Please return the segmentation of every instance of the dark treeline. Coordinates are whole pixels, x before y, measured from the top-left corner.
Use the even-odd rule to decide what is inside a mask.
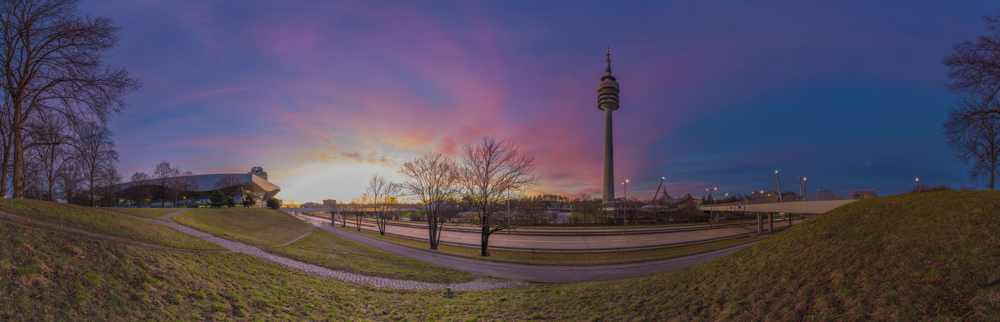
[[[102,61],[117,44],[119,28],[108,18],[86,16],[79,12],[76,1],[45,0],[13,0],[0,3],[0,84],[0,196],[58,201],[93,206],[112,203],[116,198],[108,195],[112,190],[103,189],[123,180],[116,170],[118,156],[108,123],[125,108],[124,95],[141,87],[140,83],[125,70],[105,66]]]

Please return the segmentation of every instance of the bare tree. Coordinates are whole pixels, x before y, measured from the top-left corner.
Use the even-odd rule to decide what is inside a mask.
[[[102,204],[109,207],[119,206],[119,200],[120,190],[118,186],[122,181],[123,177],[120,175],[115,167],[109,167],[104,169],[104,171],[100,177],[99,186],[98,190],[104,202]]]
[[[372,209],[380,234],[385,235],[386,226],[391,217],[391,212],[394,208],[401,191],[401,186],[387,180],[382,176],[377,174],[373,174],[367,184],[364,195],[368,208]]]
[[[29,162],[34,163],[41,184],[46,191],[44,200],[55,201],[56,182],[58,175],[76,153],[66,146],[71,140],[65,133],[67,126],[66,121],[57,114],[49,113],[44,115],[40,114],[30,126],[29,132],[34,140],[28,156]]]
[[[462,159],[462,167],[460,171],[460,181],[465,196],[478,214],[477,222],[481,230],[481,256],[488,256],[488,245],[490,234],[511,227],[512,222],[501,216],[497,216],[502,201],[510,192],[524,189],[537,184],[538,178],[532,174],[533,168],[533,156],[519,149],[517,145],[509,140],[486,135],[479,143],[471,143],[464,146],[461,153]]]
[[[152,176],[152,182],[156,187],[159,192],[159,196],[161,201],[161,208],[164,208],[171,182],[178,174],[179,170],[172,167],[168,161],[161,161],[154,169]]]
[[[964,163],[971,163],[973,167],[969,169],[970,180],[973,184],[982,181],[986,181],[990,190],[995,190],[995,181],[1000,163],[1000,120],[992,119],[981,119],[966,127],[964,133],[952,135],[949,139],[949,143],[956,152],[956,156]]]
[[[952,54],[944,58],[942,62],[949,70],[949,82],[945,84],[949,90],[958,96],[955,103],[949,106],[947,120],[942,123],[944,131],[957,158],[963,163],[972,164],[969,174],[973,183],[983,180],[988,182],[989,189],[994,189],[1000,158],[1000,139],[998,139],[998,125],[1000,125],[1000,86],[1000,15],[993,17],[984,17],[990,34],[977,37],[975,41],[965,41],[954,46]]]
[[[111,138],[113,135],[112,131],[102,124],[91,122],[87,122],[75,127],[75,137],[72,146],[76,149],[78,162],[84,175],[84,179],[89,189],[90,199],[90,206],[96,206],[95,199],[96,189],[101,175],[108,167],[114,167],[116,162],[118,162],[118,153],[114,150],[115,144]]]
[[[81,204],[86,202],[83,200],[78,200],[82,186],[84,180],[79,162],[74,158],[66,165],[58,175],[57,186],[59,192],[64,198],[67,203],[76,204]]]
[[[0,3],[0,68],[3,74],[0,78],[0,86],[10,98],[10,127],[13,149],[13,198],[23,198],[23,185],[25,125],[32,115],[43,110],[57,111],[75,124],[89,119],[104,124],[125,107],[122,97],[127,93],[138,88],[140,84],[123,69],[115,69],[105,66],[102,61],[119,40],[117,33],[120,29],[108,18],[98,18],[80,15],[75,0],[13,0]]]
[[[135,199],[137,203],[137,208],[141,208],[142,200],[145,199],[148,194],[148,183],[150,179],[149,175],[143,172],[137,172],[131,176],[131,182],[129,188],[130,193]]]
[[[214,184],[213,189],[217,189],[221,191],[228,197],[230,197],[241,189],[240,183],[241,185],[242,181],[236,175],[230,174],[225,174]]]
[[[448,201],[456,199],[458,194],[458,168],[455,162],[439,153],[431,153],[417,158],[411,161],[404,163],[399,172],[408,177],[402,186],[409,194],[419,200],[423,205],[429,236],[430,248],[436,250],[438,246],[442,229],[448,215],[453,212],[444,211]]]
[[[361,231],[360,227],[362,219],[366,211],[367,197],[364,196],[360,197],[351,197],[351,203],[347,204],[347,208],[350,212],[354,214],[355,218],[356,230]]]
[[[171,179],[169,183],[171,189],[174,193],[174,204],[176,205],[178,200],[181,198],[186,198],[187,194],[193,191],[197,191],[199,188],[197,182],[194,180],[193,173],[189,171],[181,172],[179,168],[175,168],[174,171],[178,174]]]

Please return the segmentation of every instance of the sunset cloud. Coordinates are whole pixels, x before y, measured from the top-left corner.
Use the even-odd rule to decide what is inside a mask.
[[[323,1],[219,3],[215,2],[107,1],[83,4],[86,13],[112,17],[123,27],[122,42],[109,63],[129,69],[146,83],[142,91],[128,96],[131,106],[113,124],[122,158],[122,172],[149,171],[162,159],[198,172],[246,172],[252,166],[264,166],[285,197],[315,201],[359,195],[364,179],[376,172],[395,176],[399,165],[421,154],[438,151],[456,158],[462,146],[487,135],[505,136],[533,154],[542,183],[532,192],[594,197],[601,192],[603,114],[596,106],[596,85],[604,70],[604,48],[611,46],[614,73],[622,85],[622,108],[614,113],[616,178],[631,180],[629,192],[651,194],[662,176],[671,195],[700,194],[709,186],[737,194],[766,187],[775,169],[817,178],[818,189],[878,188],[893,193],[907,189],[903,179],[916,175],[951,185],[964,182],[964,169],[955,165],[937,130],[950,97],[939,84],[945,77],[937,61],[956,43],[980,33],[979,17],[993,10],[990,5],[940,5],[894,15],[900,5],[826,4],[777,1],[751,5],[742,3],[609,4],[604,2],[545,3],[409,2],[340,3]],[[874,138],[892,154],[867,146]],[[936,33],[923,30],[930,21],[942,29]],[[917,142],[921,149],[899,149]]]

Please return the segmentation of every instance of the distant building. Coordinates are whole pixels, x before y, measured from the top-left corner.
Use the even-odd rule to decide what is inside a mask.
[[[317,203],[313,202],[307,202],[300,205],[300,208],[319,208],[321,205]]]
[[[163,187],[157,184],[157,180],[149,180],[141,182],[128,182],[114,185],[120,192],[127,205],[137,203],[140,199],[149,201],[142,201],[143,206],[155,203],[164,204],[168,203],[174,207],[172,198],[177,198],[177,205],[197,206],[210,204],[209,196],[213,190],[220,190],[229,194],[239,203],[243,201],[242,197],[246,194],[252,195],[259,205],[263,205],[266,200],[273,197],[280,192],[280,188],[262,177],[250,174],[206,174],[200,175],[181,176],[170,180],[166,189],[167,197],[161,196],[160,192]],[[183,188],[176,188],[180,182],[184,183]],[[218,186],[224,182],[228,186],[222,187]],[[225,176],[229,180],[222,180]]]
[[[326,199],[324,200],[323,201],[323,206],[336,206],[337,204],[337,200],[331,199]]]
[[[258,166],[259,167],[252,167],[250,172],[248,172],[248,174],[252,174],[262,178],[266,180],[268,179],[267,172],[264,171],[263,168]]]

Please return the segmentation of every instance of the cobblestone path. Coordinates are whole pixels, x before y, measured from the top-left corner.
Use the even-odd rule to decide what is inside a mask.
[[[170,214],[157,219],[152,219],[133,216],[133,217],[161,224],[200,238],[223,247],[232,251],[260,258],[276,264],[303,272],[339,281],[372,286],[381,288],[415,290],[444,290],[448,288],[454,291],[472,291],[496,289],[518,286],[530,285],[530,283],[497,279],[479,279],[468,282],[448,284],[423,282],[375,277],[335,270],[303,262],[266,252],[256,247],[220,238],[205,232],[172,222],[169,218],[189,210],[185,209]]]

